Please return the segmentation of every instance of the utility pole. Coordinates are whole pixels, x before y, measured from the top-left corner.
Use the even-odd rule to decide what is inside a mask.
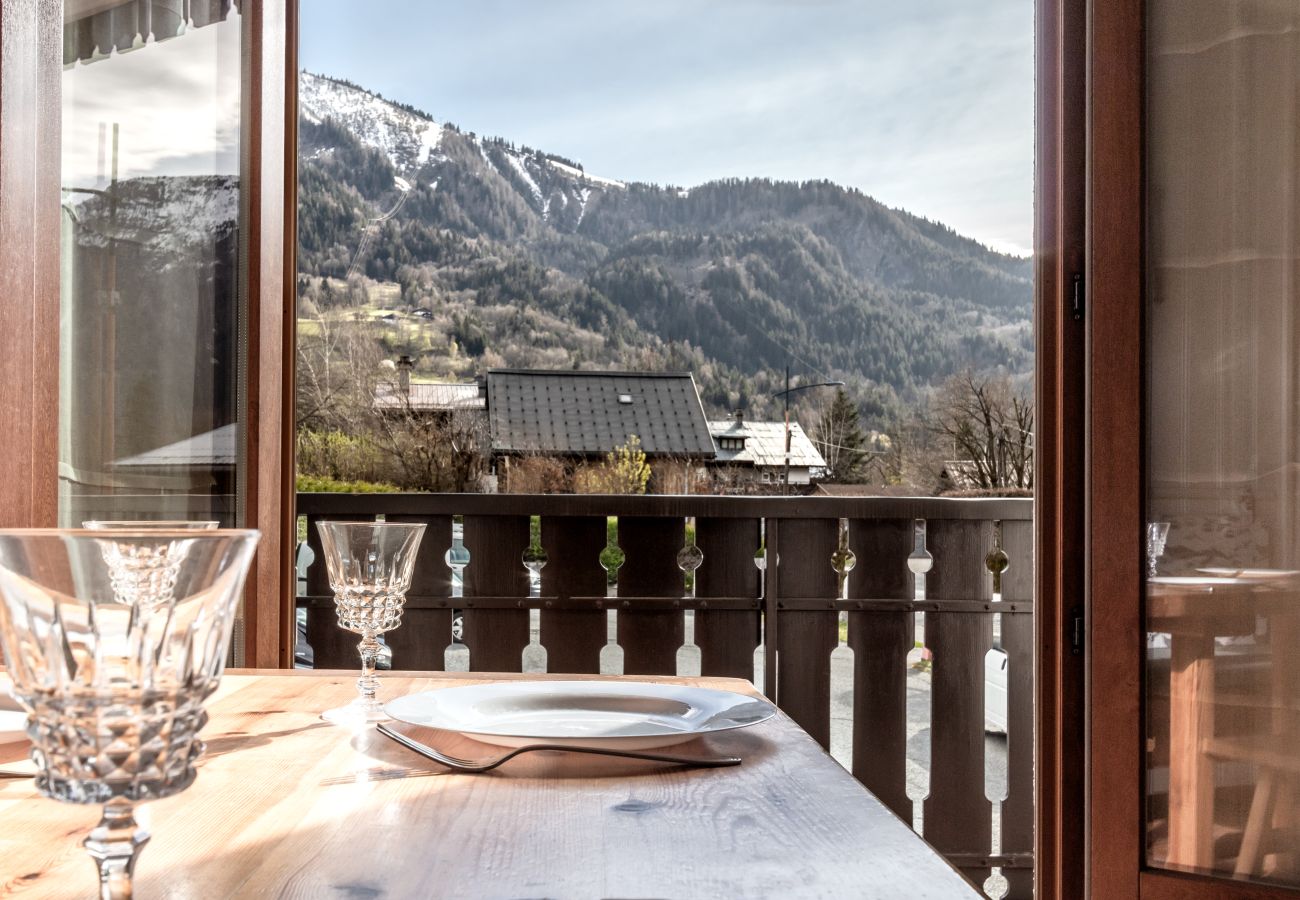
[[[792,435],[790,421],[790,411],[789,398],[791,393],[822,387],[842,387],[845,383],[841,381],[828,381],[803,385],[794,388],[790,388],[790,372],[788,364],[785,368],[785,389],[773,395],[773,400],[777,397],[784,397],[784,436],[785,440],[784,455],[783,494],[789,494],[790,463]]]

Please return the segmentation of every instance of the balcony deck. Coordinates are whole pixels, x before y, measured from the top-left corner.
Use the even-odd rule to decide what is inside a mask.
[[[469,671],[520,672],[529,645],[541,644],[549,672],[598,673],[609,666],[611,618],[624,674],[696,674],[678,671],[690,611],[700,674],[752,679],[826,749],[832,744],[832,656],[841,646],[841,620],[852,661],[850,760],[853,774],[907,823],[922,822],[922,835],[978,886],[999,869],[1009,898],[1031,897],[1033,857],[1033,549],[1032,500],[1009,499],[531,495],[299,494],[297,505],[317,560],[307,573],[305,596],[299,598],[317,667],[351,668],[357,662],[354,641],[337,627],[314,522],[319,519],[421,521],[429,524],[401,627],[386,636],[395,670],[444,670],[454,614],[462,615]],[[928,794],[915,801],[908,791],[908,676],[915,656],[919,613],[931,659]],[[985,661],[997,634],[1007,658],[1006,796],[986,797]],[[924,522],[925,547],[934,559],[920,600],[908,564],[920,520]],[[612,586],[600,561],[612,515],[625,559]],[[532,517],[540,517],[540,542],[548,558],[535,584],[522,559],[533,538]],[[690,590],[677,556],[686,544],[690,519],[702,557]],[[444,560],[458,533],[470,561],[457,580]],[[1008,562],[996,593],[989,554],[1001,547]],[[835,563],[851,550],[855,563],[842,579]],[[758,549],[765,548],[766,572],[754,562]]]

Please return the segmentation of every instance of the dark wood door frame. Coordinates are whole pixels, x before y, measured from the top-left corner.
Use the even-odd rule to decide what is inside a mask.
[[[1083,301],[1084,248],[1086,0],[1036,0],[1035,326],[1036,340],[1036,452],[1035,499],[1037,664],[1036,669],[1037,763],[1036,770],[1036,896],[1053,900],[1081,899],[1084,888],[1084,716],[1084,658],[1076,644],[1074,623],[1084,606],[1084,462],[1084,310],[1075,311],[1076,295]]]
[[[244,213],[243,290],[248,302],[244,332],[246,355],[242,362],[246,403],[241,491],[241,524],[260,529],[262,538],[245,602],[245,663],[251,666],[272,667],[292,665],[294,572],[293,389],[296,187],[296,1],[263,0],[243,5],[243,104],[241,198]],[[60,137],[63,12],[62,0],[4,0],[0,5],[0,423],[0,459],[5,460],[0,485],[0,527],[54,527],[58,514],[60,171]]]
[[[1142,849],[1140,684],[1142,651],[1140,597],[1142,585],[1142,307],[1143,290],[1142,129],[1143,53],[1141,0],[1093,0],[1089,3],[1087,61],[1086,283],[1088,287],[1086,374],[1087,432],[1086,485],[1087,671],[1087,884],[1089,897],[1137,898]]]

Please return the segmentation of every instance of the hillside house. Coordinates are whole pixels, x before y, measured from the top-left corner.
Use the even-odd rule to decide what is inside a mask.
[[[741,411],[737,411],[731,419],[709,421],[709,428],[717,449],[717,454],[712,464],[715,476],[720,482],[739,486],[784,484],[786,460],[786,427],[784,422],[746,422]],[[794,485],[808,485],[827,468],[827,463],[799,424],[792,421],[790,427],[789,484]]]
[[[498,474],[508,485],[511,462],[530,457],[551,458],[571,468],[585,462],[598,462],[636,438],[653,469],[680,463],[697,470],[717,455],[693,375],[685,373],[495,369],[487,374],[487,407],[492,449]]]
[[[375,391],[374,408],[380,413],[425,416],[433,418],[444,417],[456,412],[486,412],[486,385],[481,381],[456,383],[448,382],[418,382],[411,379],[413,365],[409,356],[402,356],[395,365],[396,380],[380,382]]]

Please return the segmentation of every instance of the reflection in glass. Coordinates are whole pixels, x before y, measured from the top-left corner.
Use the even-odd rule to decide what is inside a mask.
[[[241,318],[239,254],[241,68],[239,12],[229,0],[180,4],[133,2],[65,3],[64,70],[62,75],[61,196],[60,519],[66,525],[89,519],[173,518],[236,522],[236,470],[240,455],[239,357]]]
[[[1300,4],[1156,0],[1147,6],[1147,232],[1146,269],[1147,521],[1161,524],[1160,533],[1146,533],[1152,576],[1146,589],[1146,859],[1150,866],[1300,886],[1300,567],[1300,246],[1300,96]]]
[[[1147,572],[1148,578],[1155,578],[1158,573],[1158,562],[1164,553],[1167,541],[1170,524],[1166,522],[1152,522],[1147,524],[1146,548],[1148,568]]]

